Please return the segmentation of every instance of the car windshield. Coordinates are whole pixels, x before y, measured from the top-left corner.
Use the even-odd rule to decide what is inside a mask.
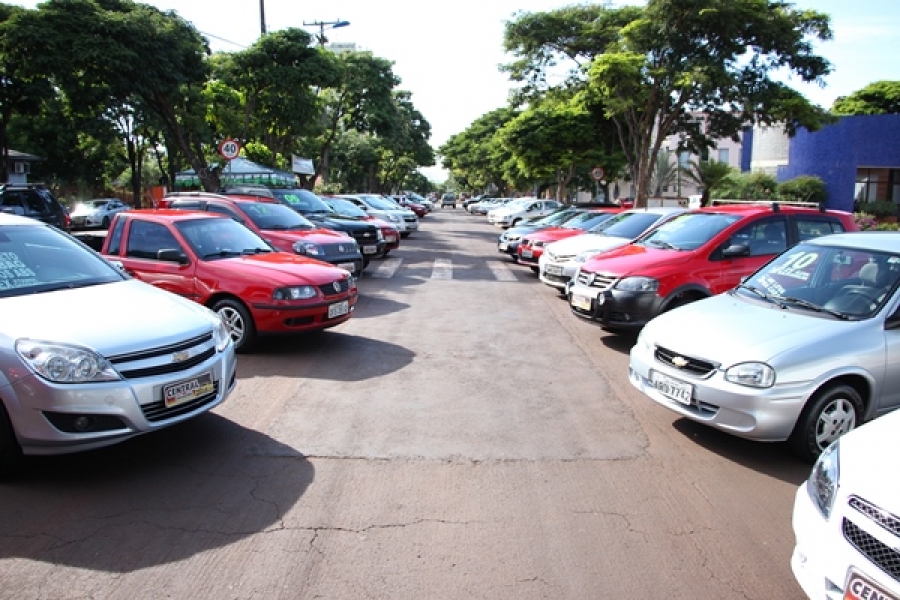
[[[656,223],[663,216],[657,213],[643,212],[626,212],[618,214],[590,230],[591,233],[601,233],[608,236],[629,239],[634,239]]]
[[[368,217],[367,213],[352,202],[348,200],[340,198],[325,198],[324,201],[334,210],[339,214],[346,217],[363,218]]]
[[[271,190],[274,197],[298,212],[302,214],[314,213],[319,214],[334,214],[334,211],[320,198],[314,193],[302,188],[276,188]]]
[[[391,200],[380,196],[372,195],[363,195],[362,197],[365,202],[373,208],[381,210],[397,210],[401,208],[400,206]]]
[[[520,199],[518,200],[514,200],[506,203],[503,207],[513,210],[517,210],[522,209],[528,206],[534,199]]]
[[[196,254],[204,260],[216,259],[251,254],[267,253],[272,251],[272,247],[255,233],[243,225],[230,218],[202,218],[189,220],[180,220],[174,225],[191,246]]]
[[[586,211],[573,218],[566,221],[563,225],[564,228],[579,229],[587,231],[607,221],[616,215],[616,213],[608,212]]]
[[[635,243],[644,246],[677,250],[694,250],[702,246],[741,217],[736,215],[708,212],[693,212],[680,215],[640,237]]]
[[[307,230],[314,229],[315,225],[295,211],[284,205],[270,202],[242,202],[241,206],[242,210],[259,229],[264,230]]]
[[[125,276],[106,261],[69,236],[50,227],[40,226],[9,226],[0,228],[0,297],[9,297],[48,292],[56,290],[103,284],[123,280]]]
[[[793,309],[813,312],[845,319],[866,319],[877,313],[891,297],[900,280],[900,253],[890,253],[846,247],[832,247],[809,243],[801,243],[778,256],[744,281],[733,293],[774,303],[783,309]]]
[[[526,221],[530,224],[539,225],[539,226],[546,225],[550,226],[561,225],[583,213],[584,212],[577,209],[567,208],[563,208],[543,217],[535,217]]]
[[[89,200],[80,204],[83,206],[89,208],[102,208],[106,206],[109,202],[109,200],[103,199],[96,200]]]

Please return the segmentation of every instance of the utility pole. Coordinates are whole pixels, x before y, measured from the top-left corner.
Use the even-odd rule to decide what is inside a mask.
[[[260,17],[261,35],[265,36],[266,32],[265,13],[264,4],[264,0],[260,0]]]

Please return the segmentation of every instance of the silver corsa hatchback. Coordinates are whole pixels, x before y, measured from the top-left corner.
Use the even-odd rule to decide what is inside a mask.
[[[66,453],[105,446],[197,416],[223,402],[235,386],[235,355],[230,336],[218,315],[193,302],[131,278],[69,235],[32,219],[0,214],[0,431],[0,476],[8,475],[20,466],[22,454],[41,455]],[[106,316],[102,320],[83,317],[100,311]]]
[[[900,406],[900,234],[893,232],[860,232],[831,235],[803,242],[780,255],[729,292],[686,305],[656,317],[645,326],[630,354],[630,381],[653,401],[687,418],[745,438],[763,441],[789,441],[796,454],[811,462],[839,436]]]

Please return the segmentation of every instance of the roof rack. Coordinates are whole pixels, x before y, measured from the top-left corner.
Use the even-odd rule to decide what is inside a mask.
[[[790,201],[780,200],[761,200],[723,199],[710,199],[710,206],[719,205],[739,204],[754,205],[769,205],[776,212],[780,211],[780,206],[790,206],[816,208],[821,212],[825,212],[827,209],[824,202]]]

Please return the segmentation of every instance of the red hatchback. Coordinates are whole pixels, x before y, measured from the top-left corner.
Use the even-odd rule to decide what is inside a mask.
[[[623,209],[615,208],[605,208],[603,209],[593,209],[580,213],[560,226],[547,228],[529,233],[521,239],[517,249],[517,262],[530,267],[536,274],[539,270],[539,260],[546,245],[556,241],[587,232],[600,225]]]
[[[358,296],[356,281],[348,271],[314,259],[272,250],[263,239],[233,219],[207,213],[164,209],[127,211],[116,215],[102,250],[104,257],[122,264],[124,270],[136,278],[206,306],[219,314],[227,324],[237,351],[246,351],[256,344],[260,335],[295,333],[329,328],[349,320]]]
[[[615,330],[639,329],[655,316],[672,308],[731,289],[778,254],[801,241],[828,234],[859,230],[851,214],[843,211],[822,210],[771,203],[758,203],[709,207],[686,212],[647,232],[628,245],[602,253],[584,263],[565,289],[573,314],[596,322],[606,329]]]

